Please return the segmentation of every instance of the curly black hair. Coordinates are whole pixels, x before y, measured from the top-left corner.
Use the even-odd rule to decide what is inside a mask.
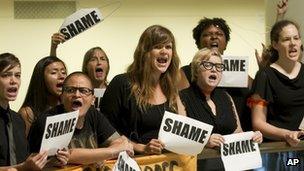
[[[195,40],[196,46],[197,44],[198,49],[199,49],[203,48],[201,47],[200,38],[203,31],[212,25],[217,26],[223,31],[225,35],[226,41],[227,43],[230,39],[230,33],[231,29],[230,28],[227,24],[225,20],[221,18],[211,18],[213,19],[208,18],[204,17],[206,18],[200,20],[198,24],[193,30],[193,37]]]

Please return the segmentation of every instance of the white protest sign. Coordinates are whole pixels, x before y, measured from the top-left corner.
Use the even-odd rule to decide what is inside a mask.
[[[248,87],[248,60],[249,60],[247,56],[222,56],[223,60],[224,68],[223,74],[220,84],[219,82],[219,87]]]
[[[106,89],[104,88],[94,88],[95,102],[95,108],[100,111],[99,106],[102,98]]]
[[[113,171],[141,171],[141,170],[135,160],[132,159],[126,152],[127,151],[122,151],[124,152],[120,152],[117,160],[113,168]]]
[[[213,128],[213,126],[199,121],[185,116],[180,115],[165,111],[159,132],[158,139],[162,141],[165,145],[165,149],[179,154],[194,155],[199,154],[203,149],[206,144],[207,143]]]
[[[223,136],[225,140],[225,144],[221,144],[221,157],[224,164],[225,170],[228,171],[247,170],[262,167],[262,161],[260,152],[259,147],[257,143],[252,141],[252,138],[254,134],[254,132],[250,131],[251,132],[247,132],[227,135]]]
[[[40,151],[44,150],[48,150],[48,156],[55,155],[58,149],[62,149],[68,147],[69,144],[74,132],[76,125],[78,119],[79,111],[75,111],[71,112],[58,115],[52,116],[47,117],[43,136]]]
[[[304,116],[300,124],[299,128],[300,130],[304,130]]]
[[[104,19],[101,13],[98,8],[91,8],[87,9],[81,9],[77,11],[71,15],[67,17],[61,26],[59,30],[59,32],[63,34],[65,36],[65,40],[68,40],[86,30],[92,27],[103,20]]]

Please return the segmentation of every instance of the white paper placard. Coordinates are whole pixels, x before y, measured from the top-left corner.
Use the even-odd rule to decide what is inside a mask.
[[[135,160],[132,159],[126,152],[127,151],[123,151],[121,152],[120,152],[117,160],[112,170],[113,171],[141,171],[138,165]]]
[[[221,157],[226,171],[231,171],[246,170],[258,168],[262,167],[262,161],[260,152],[258,144],[255,142],[253,142],[252,138],[254,134],[254,132],[250,131],[251,132],[246,132],[227,135],[223,136],[225,140],[225,144],[221,144]]]
[[[248,56],[222,56],[223,60],[224,68],[222,79],[220,83],[219,82],[219,87],[248,87]]]
[[[206,144],[207,143],[213,128],[213,126],[199,121],[185,116],[180,115],[165,111],[159,132],[158,139],[162,141],[165,145],[165,149],[179,154],[194,155],[199,154],[203,149]]]
[[[65,40],[68,40],[72,38],[90,28],[102,21],[104,19],[101,13],[98,8],[89,8],[87,9],[81,9],[77,11],[71,15],[66,18],[60,28],[59,31],[61,33],[65,36]]]
[[[76,125],[78,119],[79,111],[75,111],[71,112],[47,117],[44,131],[41,146],[40,151],[45,150],[47,150],[49,156],[55,155],[58,149],[62,149],[68,147],[69,144],[73,135]]]
[[[100,105],[100,103],[106,89],[107,88],[94,88],[95,102],[95,108],[100,111],[99,107]]]

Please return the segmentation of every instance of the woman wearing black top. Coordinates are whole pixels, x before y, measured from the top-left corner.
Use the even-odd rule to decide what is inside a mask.
[[[273,26],[270,34],[271,42],[271,46],[268,55],[265,59],[269,59],[268,66],[258,72],[253,83],[252,90],[252,95],[248,102],[251,107],[252,113],[252,124],[254,129],[261,131],[267,140],[274,141],[285,141],[292,146],[297,146],[300,141],[300,136],[304,136],[304,131],[299,129],[300,124],[304,116],[304,68],[302,63],[298,62],[298,60],[301,54],[301,47],[302,43],[298,25],[290,20],[283,20],[278,22]],[[288,158],[300,158],[300,162],[304,160],[303,150],[297,154],[288,153],[277,153],[269,154],[269,162],[270,166],[264,165],[267,169],[274,170],[282,169],[285,170],[291,168],[285,165]],[[276,165],[270,164],[270,160],[278,158],[278,162]],[[298,170],[304,170],[303,164]]]
[[[181,99],[185,105],[188,116],[203,122],[210,124],[214,126],[212,133],[206,147],[212,148],[215,147],[220,147],[220,143],[224,143],[224,139],[222,135],[224,135],[242,132],[242,130],[236,109],[233,100],[229,94],[222,89],[216,88],[222,77],[222,73],[224,66],[219,52],[215,49],[211,49],[203,48],[197,52],[193,59],[191,64],[192,80],[190,87],[181,91]],[[213,159],[211,160],[202,160],[198,162],[198,170],[223,169],[223,166],[220,159]],[[252,139],[260,144],[263,138],[261,133],[257,131]]]
[[[183,106],[179,98],[177,86],[179,69],[179,59],[177,55],[175,41],[172,33],[167,28],[157,25],[153,25],[146,29],[141,36],[134,54],[134,62],[127,68],[127,73],[116,76],[110,83],[103,97],[100,109],[109,119],[112,124],[119,132],[128,137],[134,142],[134,149],[136,152],[150,154],[159,154],[164,147],[163,143],[157,140],[159,130],[165,109],[180,114],[185,114]]]

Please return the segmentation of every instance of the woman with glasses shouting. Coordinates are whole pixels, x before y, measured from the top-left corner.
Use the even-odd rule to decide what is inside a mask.
[[[203,48],[196,53],[191,63],[192,81],[189,88],[182,90],[180,94],[182,100],[186,108],[187,116],[206,123],[213,125],[213,132],[206,146],[210,148],[216,147],[220,147],[220,144],[224,142],[222,135],[224,135],[242,132],[242,130],[237,112],[233,100],[229,94],[222,89],[217,88],[217,86],[221,80],[224,67],[219,51],[214,49]],[[208,170],[211,168],[218,167],[222,170],[223,166],[220,159],[211,159],[209,160],[200,160],[198,166],[205,168],[200,168],[197,170]],[[260,132],[256,132],[253,140],[257,142],[262,142],[262,135]]]
[[[69,145],[70,159],[69,157],[68,163],[77,164],[94,164],[98,167],[102,166],[104,160],[115,158],[117,158],[121,151],[127,151],[129,155],[133,155],[133,145],[124,137],[120,136],[114,127],[109,123],[108,119],[93,106],[95,98],[93,94],[93,84],[89,77],[84,72],[74,72],[67,76],[63,84],[62,93],[60,97],[62,103],[54,107],[38,117],[36,121],[31,128],[30,134],[29,135],[30,149],[33,153],[39,151],[47,117],[50,116],[54,116],[60,114],[79,110],[79,114],[74,134]]]

